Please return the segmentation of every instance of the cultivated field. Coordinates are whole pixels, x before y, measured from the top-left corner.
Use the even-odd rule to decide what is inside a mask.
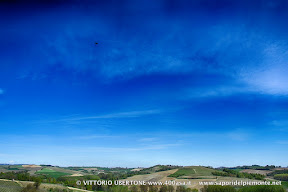
[[[239,172],[251,173],[254,173],[264,175],[266,176],[267,174],[273,172],[272,170],[256,170],[250,169],[246,169]]]
[[[72,174],[68,173],[56,171],[52,169],[48,168],[44,168],[44,169],[37,171],[36,174],[40,174],[47,175],[56,179],[59,177],[66,175],[70,175]]]
[[[256,179],[255,174],[265,175],[265,177],[259,178],[274,181],[275,181],[275,175],[286,174],[286,168],[273,167],[268,170],[252,168],[222,168],[214,169],[209,167],[197,166],[185,166],[159,165],[147,168],[124,168],[80,167],[61,167],[46,165],[39,166],[37,165],[0,165],[0,174],[5,175],[14,174],[14,175],[28,173],[34,177],[38,177],[42,179],[42,183],[39,188],[43,191],[48,191],[53,188],[58,190],[69,189],[76,191],[88,191],[86,189],[91,189],[84,186],[76,186],[76,180],[98,179],[107,180],[137,181],[154,182],[160,182],[164,183],[167,182],[173,185],[175,190],[178,185],[185,183],[187,188],[196,189],[200,189],[204,187],[200,182],[206,182],[251,181],[261,181]],[[12,181],[10,180],[18,178],[14,176],[12,177],[1,177],[3,178],[0,183],[0,192],[12,192],[10,188],[17,192],[29,184],[35,184],[31,181]],[[282,186],[288,189],[288,182],[283,181]],[[243,172],[242,177],[237,174]],[[79,187],[83,189],[77,189],[72,187]],[[59,183],[57,184],[51,184],[53,183]],[[233,172],[228,172],[232,170]],[[8,178],[9,180],[4,180]]]
[[[164,183],[167,181],[174,181],[170,183],[188,183],[188,182],[192,185],[187,185],[185,186],[192,189],[196,189],[201,190],[204,186],[199,183],[204,182],[222,182],[241,181],[245,182],[250,181],[260,181],[258,180],[251,179],[245,178],[229,177],[219,176],[215,176],[211,173],[216,170],[214,169],[198,166],[191,166],[187,167],[182,168],[165,171],[157,172],[151,174],[141,175],[136,175],[123,180],[126,181],[135,181],[156,182],[160,182]],[[175,189],[178,185],[174,185]]]
[[[2,179],[0,179],[0,192],[20,192],[22,189],[21,185],[16,182],[11,181]]]

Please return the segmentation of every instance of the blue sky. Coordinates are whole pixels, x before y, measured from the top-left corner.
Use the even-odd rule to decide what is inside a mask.
[[[0,49],[0,126],[1,130],[0,151],[0,163],[17,163],[50,164],[64,166],[74,165],[115,166],[135,167],[162,164],[228,166],[259,164],[264,165],[271,164],[287,166],[288,149],[288,51],[287,1],[277,0],[241,1],[221,0],[216,2],[205,0],[188,1],[182,0],[140,1],[136,0],[114,1],[61,1],[14,1],[0,4],[0,40],[2,45]]]

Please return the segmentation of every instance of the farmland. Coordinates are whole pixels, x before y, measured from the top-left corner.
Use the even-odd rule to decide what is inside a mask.
[[[178,171],[170,175],[169,176],[169,177],[182,178],[190,178],[195,179],[200,178],[198,179],[204,178],[202,179],[209,178],[214,178],[216,177],[212,175],[212,173],[214,170],[214,169],[198,166],[192,166],[190,167],[180,168]]]
[[[50,188],[61,191],[66,190],[70,187],[71,189],[78,188],[85,190],[96,191],[110,191],[109,186],[81,185],[76,185],[76,180],[109,180],[134,181],[157,182],[165,183],[167,181],[171,183],[170,190],[182,190],[183,192],[189,189],[201,190],[205,186],[199,183],[208,182],[227,182],[235,180],[244,182],[261,180],[278,181],[276,177],[282,176],[286,176],[287,168],[272,168],[268,170],[248,168],[244,169],[240,168],[217,168],[198,166],[183,166],[157,165],[146,168],[123,168],[119,167],[115,168],[99,167],[62,167],[47,165],[27,165],[23,166],[19,165],[0,165],[0,178],[5,179],[11,179],[0,183],[1,188],[0,192],[6,192],[8,188],[15,189],[14,191],[21,190],[26,187],[33,187],[35,183],[41,183],[40,187],[42,191],[50,190]],[[131,186],[118,186],[113,188],[113,190],[127,191]],[[191,183],[182,189],[177,183],[183,184],[184,183]],[[161,190],[159,185],[158,189],[154,187],[148,189],[152,191]],[[283,182],[283,187],[287,188],[288,186],[287,182]],[[240,186],[234,189],[239,191],[242,187]],[[138,187],[138,191],[140,190],[140,186],[134,186],[134,189]],[[244,192],[250,189],[243,188]],[[10,181],[14,178],[15,182]]]
[[[59,177],[67,175],[72,175],[69,173],[61,172],[57,171],[47,168],[43,168],[43,169],[36,172],[36,174],[41,174],[49,176],[56,179]]]
[[[20,192],[22,188],[18,183],[11,181],[0,180],[0,192]]]

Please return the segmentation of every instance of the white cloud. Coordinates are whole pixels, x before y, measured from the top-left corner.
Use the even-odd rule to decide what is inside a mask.
[[[288,120],[275,120],[270,123],[274,126],[281,127],[288,127]]]
[[[249,92],[254,92],[249,87],[245,86],[221,86],[217,87],[209,87],[198,89],[189,89],[188,98],[199,97],[221,97],[228,96],[236,94],[246,93]]]
[[[180,146],[181,144],[170,143],[166,143],[164,144],[157,144],[141,146],[129,147],[86,147],[84,148],[80,147],[68,148],[64,147],[65,151],[69,151],[71,150],[75,152],[105,152],[109,153],[124,152],[140,151],[159,150]]]
[[[114,139],[122,136],[105,135],[82,135],[84,136],[79,136],[72,138],[75,139],[85,140],[96,139],[112,139],[110,138]]]
[[[287,44],[279,41],[270,42],[265,44],[261,50],[263,58],[259,59],[255,66],[249,66],[249,68],[243,69],[239,72],[239,76],[242,81],[247,83],[251,88],[263,94],[280,95],[288,95],[288,65],[287,67],[288,61],[288,57]]]
[[[147,115],[158,114],[162,112],[159,110],[144,110],[142,111],[131,111],[127,112],[113,113],[104,115],[90,116],[85,116],[79,117],[69,118],[58,120],[56,121],[78,121],[82,120],[99,119],[104,119],[121,118],[135,118]]]
[[[288,72],[288,68],[282,67],[278,66],[280,67],[272,67],[265,69],[261,71],[259,68],[259,70],[252,73],[247,73],[245,77],[244,76],[243,81],[248,83],[254,90],[263,94],[280,95],[288,95],[288,78],[287,74]]]

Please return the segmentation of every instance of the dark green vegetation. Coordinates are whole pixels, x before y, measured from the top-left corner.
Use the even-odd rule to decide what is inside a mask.
[[[22,188],[21,187],[19,184],[12,181],[4,181],[0,180],[0,192],[20,192]]]
[[[212,185],[208,186],[205,186],[202,190],[202,192],[236,192],[236,189],[231,186],[223,186]]]
[[[138,186],[134,185],[129,187],[129,191],[134,192],[176,192],[198,192],[198,190],[196,189],[187,188],[186,186],[179,186],[175,187],[170,185],[157,186],[149,185],[151,186],[146,185],[142,185]]]
[[[275,170],[272,172],[267,174],[267,176],[273,177],[275,179],[283,181],[288,181],[288,169],[285,169],[281,170]]]
[[[67,175],[71,175],[71,174],[63,172],[56,171],[48,168],[43,168],[43,169],[36,172],[36,174],[41,174],[46,175],[53,178],[57,179],[59,177]]]
[[[265,177],[265,176],[260,174],[252,173],[239,172],[232,169],[229,169],[225,168],[221,171],[216,171],[212,172],[213,175],[218,176],[220,176],[235,177],[242,178],[255,179],[259,180],[263,180]]]
[[[276,174],[275,176],[274,174],[274,179],[275,179],[283,181],[288,181],[288,174]]]
[[[0,179],[7,179],[11,180],[13,179],[23,181],[31,181],[38,182],[42,180],[44,178],[40,176],[31,176],[29,173],[25,172],[7,172],[5,173],[1,172],[0,175]]]
[[[269,165],[263,166],[257,165],[254,165],[250,166],[238,166],[230,169],[242,169],[240,170],[247,169],[262,170],[271,170],[276,168],[276,166],[274,165]]]
[[[272,176],[280,174],[288,174],[288,169],[284,169],[282,170],[275,170],[272,172],[267,174],[267,176]]]
[[[43,191],[47,192],[45,191],[50,192],[73,192],[72,190],[66,189],[54,188],[50,188],[46,190],[42,189],[34,183],[35,184],[28,184],[25,188],[24,186],[21,190],[21,192],[45,192]]]
[[[288,181],[282,181],[281,184],[283,187],[288,189]]]
[[[267,186],[247,186],[240,189],[239,192],[285,192],[285,189],[281,186],[271,186],[265,185]]]
[[[281,186],[246,186],[239,189],[238,190],[234,188],[231,186],[219,186],[213,185],[215,186],[205,186],[202,191],[203,192],[285,192],[285,189]]]

